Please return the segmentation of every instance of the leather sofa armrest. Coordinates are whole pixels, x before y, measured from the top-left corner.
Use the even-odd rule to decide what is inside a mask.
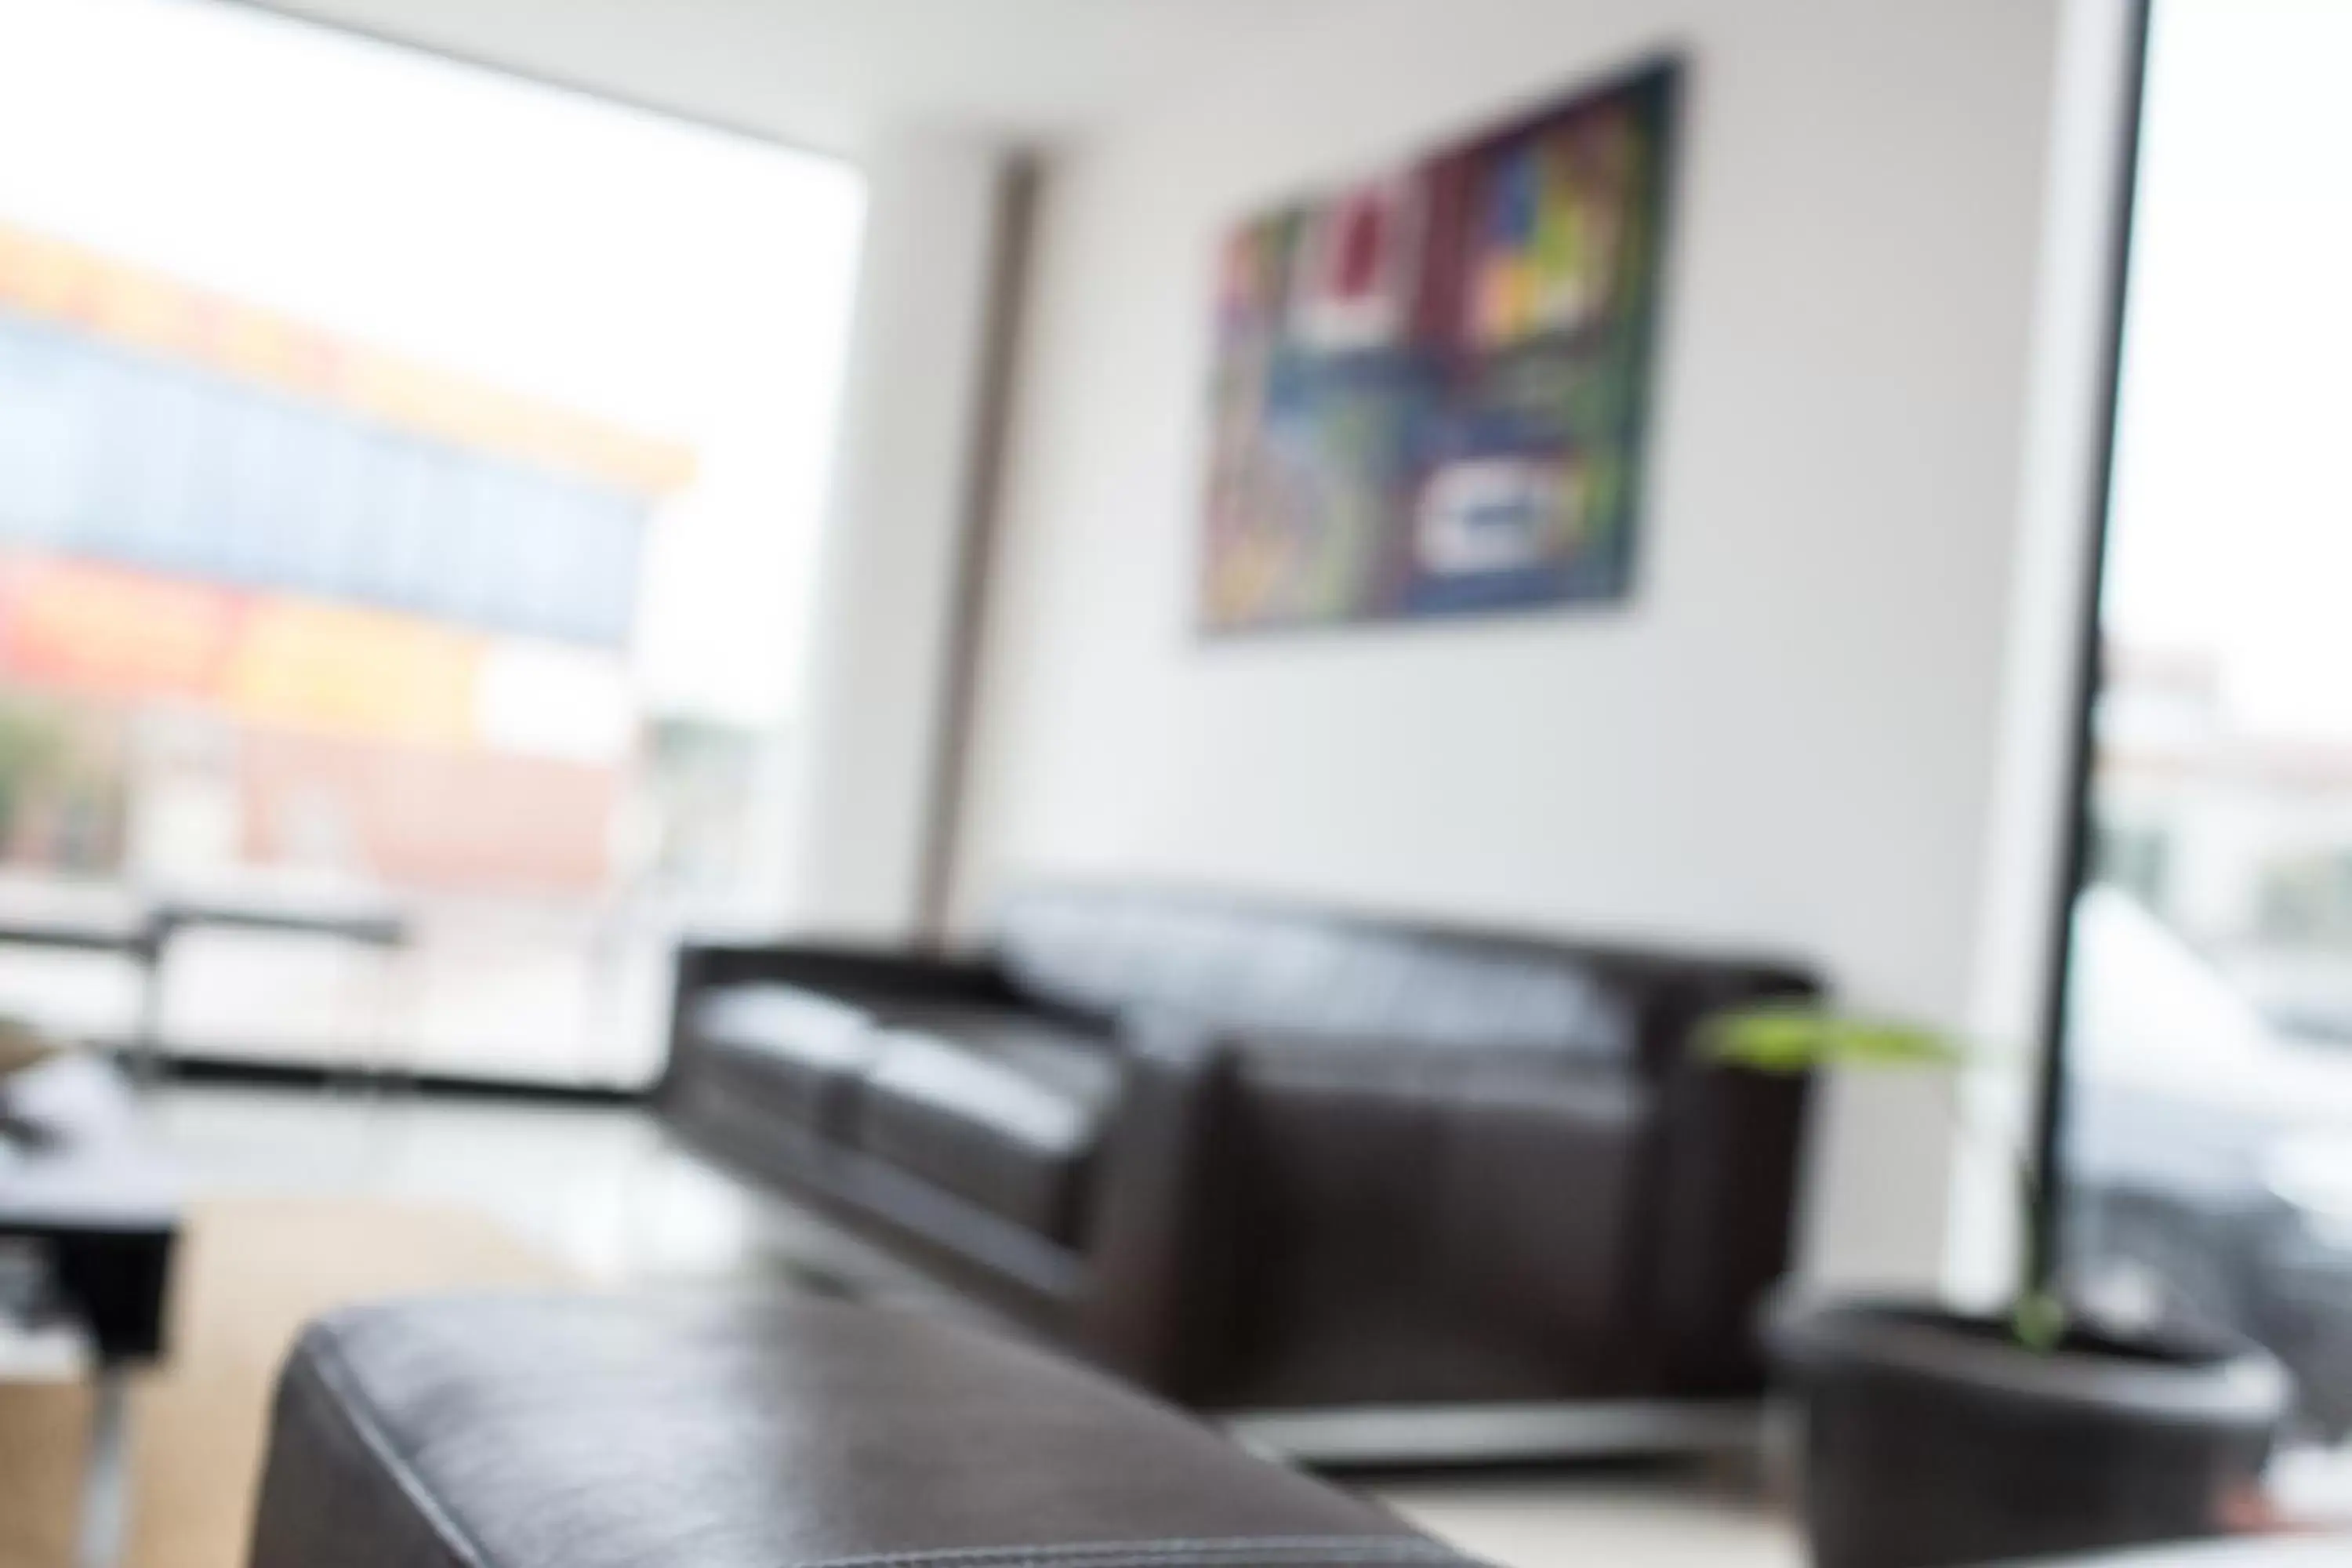
[[[1817,993],[1801,974],[1766,974],[1727,979],[1677,994],[1651,1023],[1658,1037],[1660,1115],[1647,1227],[1652,1258],[1645,1282],[1651,1347],[1661,1375],[1675,1391],[1698,1396],[1748,1394],[1763,1387],[1765,1373],[1754,1328],[1759,1305],[1792,1263],[1801,1160],[1812,1093],[1811,1075],[1767,1074],[1706,1060],[1694,1046],[1702,1024],[1720,1009],[1771,998],[1802,999]]]
[[[1120,1032],[1126,1076],[1118,1107],[1101,1154],[1094,1194],[1089,1284],[1078,1311],[1079,1342],[1102,1363],[1172,1399],[1195,1399],[1217,1378],[1229,1333],[1237,1256],[1237,1156],[1233,1145],[1236,1060],[1230,1043],[1214,1031],[1170,1014],[1137,1014],[1123,1021]]]
[[[1498,1279],[1525,1266],[1538,1268],[1559,1314],[1542,1313],[1528,1356],[1547,1356],[1564,1322],[1597,1332],[1614,1320],[1624,1180],[1641,1137],[1648,1092],[1633,1076],[1607,1060],[1572,1067],[1519,1049],[1434,1048],[1416,1041],[1224,1030],[1167,1015],[1130,1017],[1124,1032],[1129,1081],[1100,1173],[1082,1338],[1103,1363],[1181,1402],[1212,1407],[1253,1400],[1272,1381],[1328,1378],[1328,1369],[1290,1363],[1328,1334],[1393,1328],[1396,1307],[1423,1314],[1431,1342],[1487,1335],[1517,1310]],[[1393,1237],[1416,1229],[1452,1237],[1453,1257],[1477,1266],[1441,1303],[1383,1298],[1399,1263]],[[1531,1203],[1512,1196],[1555,1179],[1592,1198],[1583,1209],[1563,1214],[1539,1185]],[[1442,1173],[1427,1164],[1431,1136],[1454,1152]]]
[[[1592,1320],[1621,1314],[1631,1333],[1624,1350],[1668,1391],[1697,1396],[1741,1396],[1762,1386],[1763,1372],[1751,1325],[1758,1304],[1790,1261],[1800,1158],[1811,1086],[1807,1079],[1759,1074],[1706,1061],[1689,1045],[1696,1020],[1743,996],[1701,988],[1682,994],[1645,1023],[1654,1045],[1636,1057],[1549,1062],[1523,1051],[1419,1046],[1371,1038],[1338,1041],[1257,1033],[1221,1040],[1230,1121],[1244,1127],[1324,1103],[1334,1120],[1373,1097],[1412,1100],[1462,1127],[1493,1123],[1493,1186],[1461,1189],[1461,1230],[1495,1226],[1509,1205],[1507,1138],[1531,1138],[1527,1088],[1554,1082],[1543,1161],[1590,1160],[1590,1173],[1579,1189],[1595,1198],[1609,1188],[1613,1138],[1628,1160],[1615,1213],[1557,1210],[1549,1220],[1562,1258],[1616,1260],[1622,1307],[1590,1302]],[[1380,1171],[1380,1135],[1366,1128],[1358,1155]],[[1797,986],[1769,979],[1755,994],[1797,994]]]

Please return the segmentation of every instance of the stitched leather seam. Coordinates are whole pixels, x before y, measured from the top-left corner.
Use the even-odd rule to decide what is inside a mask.
[[[325,1330],[312,1337],[311,1363],[320,1381],[335,1396],[338,1412],[431,1531],[465,1568],[493,1568],[495,1562],[431,1491],[394,1439],[380,1413],[365,1393],[332,1331]]]
[[[1259,1562],[1274,1554],[1333,1563],[1469,1563],[1473,1561],[1437,1542],[1401,1538],[1347,1536],[1291,1536],[1284,1537],[1171,1538],[1139,1541],[956,1549],[857,1555],[795,1563],[792,1568],[915,1568],[926,1564],[1051,1564],[1053,1568],[1107,1568],[1139,1560],[1203,1565],[1227,1560]]]

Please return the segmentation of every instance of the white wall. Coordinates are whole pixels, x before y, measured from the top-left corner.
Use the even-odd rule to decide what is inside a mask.
[[[1231,63],[1210,89],[1076,146],[1049,183],[983,676],[960,890],[967,920],[1011,879],[1054,873],[1133,875],[1675,943],[1763,946],[1815,960],[1853,1001],[1961,1024],[1970,1013],[2009,611],[2059,0],[1394,0]],[[1252,208],[1448,138],[1662,45],[1685,49],[1691,68],[1638,587],[1625,608],[1213,643],[1192,629],[1213,261],[1222,231]],[[1816,1159],[1811,1261],[1819,1277],[1922,1280],[1940,1266],[1948,1149],[1941,1095],[1922,1082],[1841,1085]]]
[[[792,905],[797,925],[828,933],[900,942],[917,934],[950,681],[950,647],[965,531],[971,521],[973,432],[980,410],[1006,154],[991,142],[955,132],[907,131],[882,138],[866,158],[867,214],[832,496],[818,575],[807,720],[798,739],[803,765]]]

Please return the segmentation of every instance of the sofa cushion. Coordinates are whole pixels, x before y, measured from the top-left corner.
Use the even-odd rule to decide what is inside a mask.
[[[845,1134],[857,1078],[876,1059],[875,1020],[867,1011],[840,1000],[788,984],[763,982],[715,988],[694,1008],[690,1029],[702,1058],[698,1070],[717,1089],[771,1110],[800,1126],[836,1138]]]
[[[923,1010],[923,1028],[891,1028],[877,1036],[877,1054],[857,1088],[853,1140],[865,1152],[1007,1219],[1061,1241],[1076,1243],[1081,1229],[1087,1172],[1119,1082],[1119,1061],[1101,1039],[1006,1009],[939,1007]]]

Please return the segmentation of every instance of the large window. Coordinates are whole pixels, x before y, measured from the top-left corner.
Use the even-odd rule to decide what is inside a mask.
[[[2217,1320],[2269,1342],[2298,1376],[2309,1437],[2337,1443],[2352,1429],[2352,7],[2284,0],[2156,0],[2151,21],[2099,620],[2102,684],[2094,700],[2086,883],[2074,904],[2066,1058],[2070,1073],[2068,1265],[2080,1289],[2111,1311]]]
[[[0,1007],[98,1037],[147,1037],[169,1051],[475,1076],[635,1083],[657,1061],[667,949],[686,921],[770,926],[788,916],[792,760],[803,639],[862,205],[858,178],[840,163],[209,0],[0,0]],[[162,931],[163,943],[110,955],[100,938]]]

